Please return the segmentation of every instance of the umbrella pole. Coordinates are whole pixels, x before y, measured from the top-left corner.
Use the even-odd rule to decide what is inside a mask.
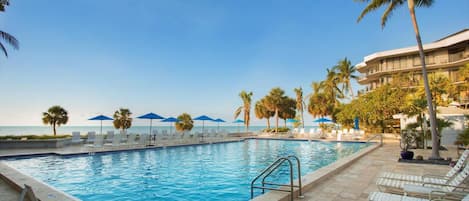
[[[201,122],[203,122],[202,135],[202,141],[204,141],[204,132],[205,134],[204,125],[204,120]]]
[[[99,122],[101,122],[100,127],[100,133],[102,136],[102,120]]]
[[[152,142],[152,138],[151,140],[152,132],[152,119],[150,119],[150,127],[149,136],[150,140],[149,143],[150,143],[149,146]]]

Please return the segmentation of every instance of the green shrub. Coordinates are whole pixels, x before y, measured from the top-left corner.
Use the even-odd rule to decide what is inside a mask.
[[[286,127],[279,127],[278,130],[278,132],[286,132],[290,131],[290,128]],[[271,128],[271,129],[266,128],[266,129],[261,130],[264,132],[275,132],[276,130],[275,128]]]
[[[466,128],[465,130],[458,135],[457,140],[457,144],[460,144],[465,146],[469,145],[469,128]]]
[[[71,137],[71,135],[55,135],[57,136],[49,135],[17,135],[19,136],[13,135],[8,135],[6,136],[0,136],[0,140],[5,140],[10,139],[15,140],[19,140],[23,138],[31,139],[36,140],[54,139],[60,139],[64,138]]]

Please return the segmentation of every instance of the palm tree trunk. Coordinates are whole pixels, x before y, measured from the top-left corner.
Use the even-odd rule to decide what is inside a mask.
[[[354,95],[353,90],[349,79],[348,82],[349,90],[351,97],[352,101],[354,99]]]
[[[57,124],[53,123],[53,128],[54,136],[56,136],[56,125]]]
[[[302,107],[300,111],[301,115],[302,128],[304,128],[304,114],[303,105],[302,103]]]
[[[284,125],[285,129],[287,127],[287,123],[285,118],[284,120]]]
[[[276,123],[276,133],[278,133],[278,124],[279,118],[278,114],[278,110],[276,107],[275,111]]]
[[[422,68],[422,77],[423,77],[426,96],[428,106],[430,121],[432,140],[432,153],[430,159],[441,159],[439,152],[439,146],[438,135],[436,127],[437,121],[436,123],[436,118],[433,106],[432,96],[429,85],[425,61],[425,57],[418,26],[416,17],[415,12],[415,5],[413,0],[407,0],[413,26],[416,36],[416,38],[419,50],[420,57]]]
[[[267,128],[270,129],[270,118],[267,118]]]

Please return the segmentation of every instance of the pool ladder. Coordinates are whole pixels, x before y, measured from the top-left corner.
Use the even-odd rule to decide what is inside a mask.
[[[287,192],[290,192],[290,200],[293,201],[294,199],[294,188],[298,188],[299,192],[299,198],[303,198],[302,189],[301,177],[301,173],[300,160],[295,156],[292,155],[288,156],[279,158],[264,170],[256,177],[252,180],[251,185],[251,200],[254,196],[254,189],[262,189],[262,193],[265,193],[266,188],[268,190]],[[287,162],[289,166],[290,174],[290,180],[289,184],[281,184],[268,182],[264,181],[276,170],[285,162]],[[294,185],[293,174],[293,164],[292,160],[293,158],[296,162],[298,173],[298,185]],[[262,186],[255,186],[255,182],[262,177]],[[284,187],[289,187],[287,188],[273,188],[273,186]]]

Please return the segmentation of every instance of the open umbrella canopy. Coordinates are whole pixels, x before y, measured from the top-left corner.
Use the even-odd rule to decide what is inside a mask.
[[[219,118],[212,121],[217,122],[221,122],[221,123],[225,122],[225,121]]]
[[[321,118],[314,120],[314,122],[319,123],[331,122],[333,121],[327,118],[321,117],[323,118]]]
[[[103,115],[99,115],[95,117],[93,117],[87,120],[99,120],[101,122],[100,129],[100,134],[102,134],[102,121],[105,120],[114,120],[111,118]]]
[[[193,119],[195,120],[199,120],[203,121],[208,120],[213,121],[215,120],[205,115],[203,115],[195,118]]]
[[[99,115],[95,117],[93,117],[87,120],[102,120],[100,121],[105,120],[114,120],[111,118],[103,115]]]
[[[179,120],[173,117],[171,117],[161,120],[161,122],[179,122]]]
[[[143,119],[163,119],[165,118],[154,113],[149,113],[138,117],[136,118]]]
[[[288,118],[286,122],[289,123],[297,123],[298,121],[299,120],[289,118],[289,120]]]
[[[232,122],[234,123],[244,123],[244,121],[239,119],[238,119],[234,121]]]

